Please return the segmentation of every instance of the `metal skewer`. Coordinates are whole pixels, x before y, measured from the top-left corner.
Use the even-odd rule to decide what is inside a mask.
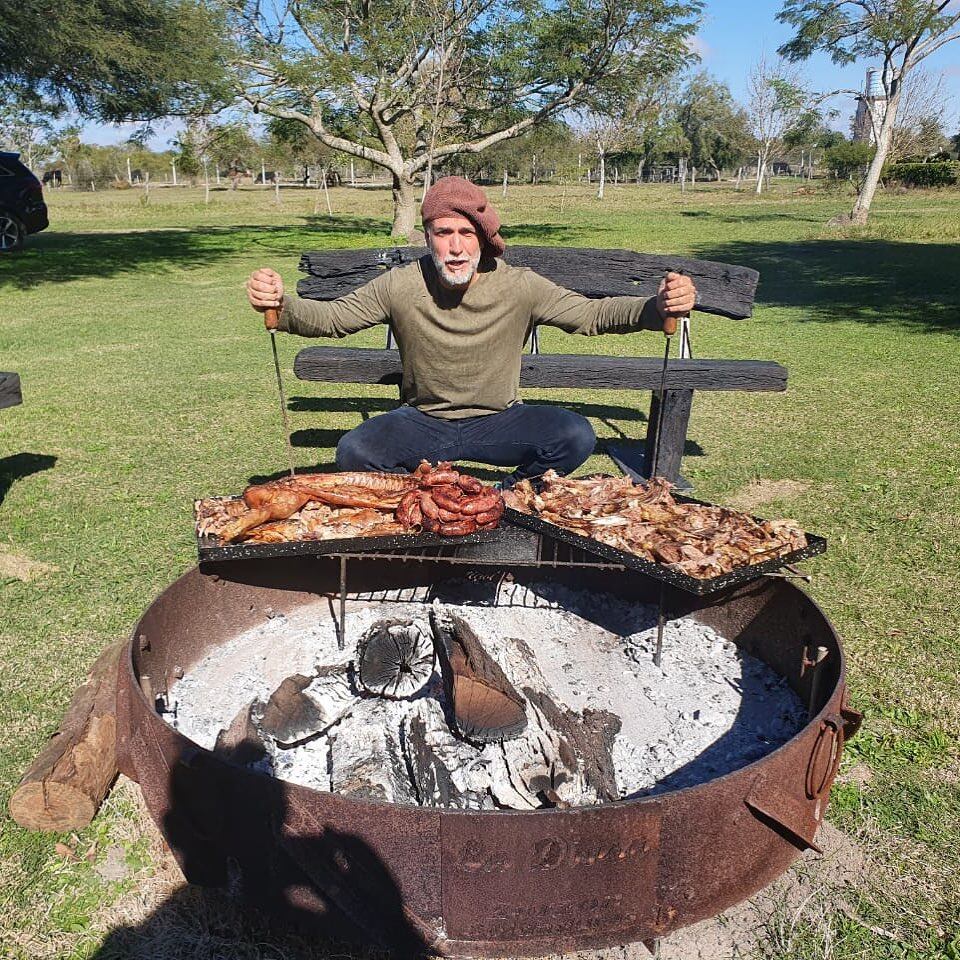
[[[672,338],[677,330],[679,317],[669,314],[664,318],[663,331],[666,339],[659,394],[656,432],[649,479],[653,480],[658,474],[661,439],[666,397],[666,384]],[[654,661],[655,666],[662,669],[662,659],[665,618],[665,584],[661,582],[658,604],[658,615],[657,634]],[[681,348],[682,355],[688,351],[689,335],[685,318],[684,317]]]
[[[654,656],[654,665],[662,670],[662,659],[663,641],[665,621],[665,584],[661,581],[658,606],[658,620],[656,646]]]
[[[345,626],[346,604],[347,572],[347,557],[341,554],[340,559],[339,602],[339,628],[337,632],[337,636],[338,650],[343,650],[345,646],[346,631]]]
[[[270,335],[271,344],[279,395],[290,474],[291,476],[295,475],[294,461],[289,421],[276,343],[276,332],[279,322],[279,314],[276,308],[268,308],[264,314],[265,327]]]

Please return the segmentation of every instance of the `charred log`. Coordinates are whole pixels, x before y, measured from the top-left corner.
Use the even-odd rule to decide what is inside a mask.
[[[423,688],[432,676],[436,658],[432,635],[428,624],[419,620],[385,620],[377,623],[358,641],[357,660],[360,686],[370,693],[392,699],[408,698]]]
[[[348,677],[341,666],[320,668],[314,678],[296,674],[285,679],[269,698],[260,718],[260,729],[283,748],[290,748],[323,733],[342,718],[356,699],[350,687]]]
[[[241,766],[251,765],[263,759],[268,755],[253,718],[255,701],[251,701],[239,711],[227,729],[223,730],[218,734],[213,751],[215,755]]]
[[[486,651],[470,627],[459,617],[435,607],[431,609],[430,618],[440,662],[446,696],[453,716],[453,724],[457,733],[468,741],[482,743],[506,740],[518,736],[524,731],[527,721],[524,701],[497,663]]]
[[[341,796],[400,803],[417,803],[400,742],[399,705],[385,700],[360,700],[356,709],[345,715],[330,737],[331,790]]]
[[[402,740],[409,773],[420,804],[424,806],[460,809],[484,809],[492,806],[487,768],[477,748],[452,736],[444,718],[442,707],[437,701],[425,698],[417,701],[404,720]]]

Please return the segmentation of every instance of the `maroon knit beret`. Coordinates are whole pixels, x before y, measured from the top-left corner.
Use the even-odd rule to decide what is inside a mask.
[[[505,248],[505,243],[499,232],[501,224],[498,215],[481,188],[461,177],[449,176],[435,182],[425,194],[421,207],[422,220],[425,226],[435,219],[452,216],[464,216],[473,223],[486,247],[495,256],[503,255]]]

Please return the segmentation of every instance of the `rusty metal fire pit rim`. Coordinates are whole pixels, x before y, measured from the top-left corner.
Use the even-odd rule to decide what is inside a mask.
[[[489,817],[504,816],[528,816],[532,814],[559,816],[607,809],[614,806],[621,808],[627,805],[653,807],[665,797],[688,796],[743,775],[753,767],[770,762],[809,730],[813,724],[821,725],[829,713],[839,713],[846,689],[846,662],[839,635],[816,601],[798,584],[783,580],[781,589],[798,592],[803,595],[823,621],[839,655],[839,676],[822,709],[788,740],[771,751],[743,766],[703,782],[644,797],[624,798],[602,804],[528,810],[461,810],[450,808],[435,808],[440,816],[469,814]],[[119,668],[128,672],[127,680],[133,692],[177,738],[183,741],[186,750],[199,751],[217,763],[233,766],[210,750],[197,744],[169,724],[148,701],[134,669],[134,644],[139,644],[144,636],[142,624],[150,609],[168,594],[176,591],[181,583],[200,569],[198,564],[180,576],[156,597],[135,625]],[[423,805],[350,797],[351,803],[371,812],[394,810],[428,811]],[[248,768],[241,768],[245,773],[273,781],[277,779],[272,775]]]

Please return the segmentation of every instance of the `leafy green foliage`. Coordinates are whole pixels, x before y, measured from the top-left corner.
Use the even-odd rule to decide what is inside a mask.
[[[831,174],[840,179],[848,179],[852,177],[859,180],[863,176],[875,153],[875,146],[869,143],[843,140],[825,151],[824,161]]]
[[[218,103],[226,92],[221,64],[224,48],[220,37],[221,21],[202,0],[57,0],[56,5],[43,0],[22,0],[0,4],[0,91],[41,92],[59,105],[71,105],[84,115],[110,121],[160,117]]]
[[[691,78],[682,92],[677,107],[677,121],[689,148],[689,160],[695,167],[719,169],[739,163],[752,151],[753,144],[749,129],[749,121],[745,111],[736,104],[726,84],[712,78],[705,72],[700,72]]]
[[[883,57],[915,41],[942,36],[956,25],[960,16],[955,10],[946,10],[953,5],[937,0],[841,0],[834,2],[819,0],[786,0],[777,19],[795,28],[795,36],[779,49],[782,54],[792,60],[806,59],[819,50],[827,52],[836,63],[847,64],[861,60]]]
[[[960,184],[960,161],[941,161],[926,163],[898,163],[889,165],[886,169],[888,175],[891,179],[912,187],[945,187]]]
[[[702,0],[452,0],[448,4],[432,0],[403,4],[352,2],[333,5],[324,0],[298,0],[280,20],[271,6],[252,3],[238,6],[227,0],[217,0],[237,38],[233,77],[237,95],[267,115],[301,122],[329,147],[380,165],[391,172],[397,193],[394,232],[404,233],[412,223],[413,185],[418,174],[448,158],[484,150],[566,112],[583,108],[612,112],[629,101],[641,85],[674,72],[688,56],[687,43],[698,23]]]

